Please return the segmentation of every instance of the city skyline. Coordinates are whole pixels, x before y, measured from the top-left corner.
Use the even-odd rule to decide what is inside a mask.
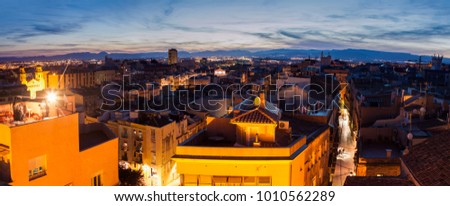
[[[73,52],[134,52],[165,51],[173,47],[187,51],[244,49],[253,51],[279,48],[302,49],[337,49],[356,48],[430,55],[434,53],[450,56],[450,43],[446,38],[450,33],[450,25],[446,20],[450,15],[446,10],[450,7],[450,3],[445,1],[435,1],[431,3],[426,1],[406,0],[391,2],[382,0],[363,3],[351,0],[338,3],[327,1],[308,2],[280,1],[260,1],[247,2],[232,1],[222,2],[200,1],[135,1],[131,2],[99,1],[94,2],[86,1],[49,3],[48,1],[6,1],[0,9],[3,16],[0,22],[5,28],[0,33],[0,56],[23,56],[63,54]]]

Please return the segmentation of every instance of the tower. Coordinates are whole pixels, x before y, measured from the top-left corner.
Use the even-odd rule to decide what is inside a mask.
[[[37,65],[36,67],[35,74],[35,78],[38,82],[39,81],[44,79],[43,76],[42,66],[41,65]]]
[[[26,85],[27,83],[27,81],[25,69],[22,65],[20,68],[20,75],[19,77],[20,83]]]
[[[172,48],[173,49],[169,49],[168,52],[168,64],[170,65],[177,64],[178,60],[178,54],[176,49]]]
[[[330,66],[331,64],[332,58],[330,54],[327,55],[329,56],[324,56],[323,54],[323,50],[321,53],[321,57],[320,60],[321,66]]]
[[[439,54],[436,55],[433,55],[431,62],[432,66],[432,70],[441,70],[442,66],[442,62],[443,58],[442,54],[440,57]]]

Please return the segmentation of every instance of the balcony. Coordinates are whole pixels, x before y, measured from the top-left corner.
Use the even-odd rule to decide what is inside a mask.
[[[143,152],[142,144],[140,143],[138,144],[137,144],[135,152],[139,154],[142,154]]]
[[[138,141],[143,141],[143,136],[142,131],[137,132],[135,131],[134,130],[133,135],[135,140]]]
[[[128,158],[127,153],[124,153],[122,156],[121,160],[126,161],[128,161]]]
[[[138,154],[134,159],[135,162],[139,164],[142,164],[143,163],[142,158],[142,154]]]

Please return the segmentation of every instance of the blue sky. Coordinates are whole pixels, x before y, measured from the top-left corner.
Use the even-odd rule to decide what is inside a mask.
[[[378,0],[364,1],[348,0],[336,1],[316,0],[312,1],[292,0],[235,0],[217,1],[195,0],[169,0],[165,1],[149,0],[131,0],[127,1],[111,0],[2,0],[0,10],[0,56],[9,56],[48,55],[82,51],[133,52],[164,51],[172,47],[189,51],[225,49],[241,49],[258,50],[280,48],[319,49],[336,49],[355,48],[405,52],[430,55],[438,52],[450,57],[450,1],[442,0],[427,1],[423,0]]]

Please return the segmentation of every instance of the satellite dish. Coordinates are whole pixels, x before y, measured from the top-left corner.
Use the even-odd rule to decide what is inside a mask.
[[[258,97],[257,96],[254,100],[254,106],[259,106],[261,103],[261,99]]]

